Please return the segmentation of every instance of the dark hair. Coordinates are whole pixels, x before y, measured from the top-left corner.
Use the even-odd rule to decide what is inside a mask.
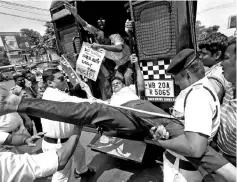
[[[114,76],[111,80],[111,84],[114,80],[118,79],[116,80],[120,80],[124,85],[125,83],[125,79],[118,76]]]
[[[54,74],[59,73],[57,72],[62,72],[58,69],[46,69],[48,70],[44,70],[42,76],[43,82],[47,83],[47,81],[53,81],[54,79]]]
[[[200,59],[197,59],[195,60],[186,68],[184,72],[181,72],[181,76],[183,77],[186,73],[188,71],[194,74],[196,77],[201,78],[204,76],[205,76],[205,72],[204,68],[203,63]]]
[[[198,46],[200,50],[201,49],[206,48],[207,50],[211,52],[212,55],[217,52],[220,51],[222,53],[220,58],[222,59],[224,58],[224,54],[226,50],[228,43],[227,45],[228,40],[227,36],[219,32],[215,32],[215,33],[210,34],[206,36],[204,40],[201,41]]]

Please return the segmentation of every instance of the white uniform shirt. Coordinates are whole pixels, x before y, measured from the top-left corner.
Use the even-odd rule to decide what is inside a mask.
[[[69,124],[62,122],[54,121],[42,118],[41,119],[41,120],[43,132],[46,132],[45,136],[53,138],[68,138],[73,134],[75,126],[73,124]],[[70,96],[67,94],[57,89],[48,87],[45,91],[43,95],[42,99],[54,101],[67,102],[79,102],[88,101],[87,99],[77,98],[79,97]]]
[[[2,145],[5,141],[9,135],[9,133],[0,131],[0,145]]]
[[[51,151],[53,152],[40,153],[42,154],[34,155],[30,155],[26,153],[24,154],[17,154],[10,152],[0,152],[0,181],[3,182],[31,182],[33,181],[37,178],[45,177],[51,175],[57,171],[58,165],[58,157],[56,151]]]
[[[0,152],[0,181],[3,182],[31,182],[36,178],[45,177],[51,175],[57,171],[58,163],[58,157],[56,152],[51,152],[43,153],[38,155],[20,154],[15,154],[11,152]],[[0,145],[2,145],[5,141],[9,135],[9,133],[3,132],[0,131]],[[49,162],[44,162],[46,161],[51,161]]]
[[[7,132],[12,132],[18,129],[19,129],[19,128],[23,123],[23,121],[21,117],[18,113],[12,113],[8,114],[5,115],[1,116],[0,117],[0,131]]]
[[[113,93],[113,94],[110,100],[110,104],[112,105],[119,106],[129,101],[134,100],[138,100],[139,98],[136,94],[135,89],[135,85],[129,85],[131,86],[127,86],[123,88],[118,92],[117,93]]]
[[[192,132],[201,133],[209,137],[209,142],[213,138],[217,131],[220,123],[220,106],[217,95],[213,90],[206,76],[204,78],[193,84],[180,92],[179,96],[177,97],[175,101],[173,114],[175,117],[179,117],[184,116],[184,122],[183,120],[184,127],[184,131],[188,131]],[[217,102],[215,102],[209,91],[208,91],[201,86],[194,86],[200,84],[209,88],[212,92]],[[184,100],[187,93],[193,88],[187,97],[185,111],[184,108]],[[175,156],[186,160],[184,157],[175,153],[170,151]],[[216,108],[218,108],[218,112],[217,116],[213,122],[213,118],[217,112]]]

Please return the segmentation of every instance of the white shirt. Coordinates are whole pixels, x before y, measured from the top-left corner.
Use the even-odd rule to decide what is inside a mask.
[[[205,72],[205,75],[208,77],[215,78],[213,79],[209,79],[209,83],[210,82],[212,87],[215,92],[221,96],[223,96],[225,89],[226,89],[232,84],[226,80],[223,74],[223,70],[221,65],[221,61],[220,63],[214,65]],[[216,81],[217,80],[219,81]]]
[[[135,85],[129,85],[131,86],[127,86],[123,88],[118,92],[117,93],[113,93],[113,94],[110,100],[110,104],[112,105],[119,106],[129,101],[136,100],[140,99],[139,98],[136,94],[135,87]]]
[[[206,76],[204,78],[193,84],[180,92],[178,96],[175,101],[173,115],[176,117],[184,116],[184,122],[183,120],[184,127],[184,131],[189,131],[203,134],[209,136],[209,142],[213,138],[217,131],[220,123],[220,104],[218,98],[216,94],[213,90]],[[216,99],[216,103],[208,90],[203,88],[203,86],[208,87],[212,92]],[[184,107],[184,100],[186,96],[190,89],[193,89],[187,97],[185,110]],[[177,157],[184,159],[185,158],[173,152],[170,152]],[[216,107],[218,111],[217,117],[213,120],[213,118],[217,112]],[[202,84],[202,86],[196,84]]]
[[[18,113],[12,113],[8,114],[5,115],[1,116],[0,117],[0,131],[8,132],[12,132],[19,128],[23,123],[23,121],[21,117]]]
[[[0,152],[0,181],[3,182],[31,182],[35,180],[37,178],[45,177],[53,174],[57,171],[58,165],[58,156],[55,150],[50,152],[43,153],[36,155],[30,155],[26,153],[24,154],[17,154],[10,152]]]
[[[2,145],[6,140],[9,135],[9,133],[0,131],[0,145]]]
[[[73,134],[75,126],[73,124],[69,124],[62,122],[54,121],[42,118],[41,119],[41,120],[43,132],[46,132],[45,136],[53,138],[68,138]],[[81,102],[85,102],[89,100],[85,99],[84,99],[73,96],[71,96],[57,89],[48,87],[45,91],[43,95],[42,99],[54,101],[67,102],[77,102],[75,103]]]

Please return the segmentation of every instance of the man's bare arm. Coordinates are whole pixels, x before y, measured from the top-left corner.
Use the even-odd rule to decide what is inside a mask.
[[[184,134],[172,139],[168,140],[157,140],[158,142],[163,148],[168,149],[177,153],[181,155],[189,157],[193,157],[198,158],[202,156],[206,150],[208,143],[207,136],[199,133],[191,132],[185,132]]]
[[[58,171],[63,169],[66,165],[68,161],[71,157],[75,150],[78,142],[79,140],[79,135],[72,135],[67,142],[65,146],[64,144],[57,152],[59,161],[58,169],[57,169]]]

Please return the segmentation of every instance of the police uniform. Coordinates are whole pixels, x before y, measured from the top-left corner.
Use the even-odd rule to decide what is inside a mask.
[[[217,95],[213,90],[206,76],[205,77],[192,84],[180,92],[179,96],[176,98],[172,114],[176,117],[183,120],[184,127],[184,131],[189,132],[201,133],[208,136],[208,141],[211,141],[218,129],[220,122],[220,106]],[[167,149],[163,156],[164,160],[164,181],[167,182],[175,181],[186,182],[194,182],[202,181],[202,176],[198,170],[191,165],[185,157]],[[176,75],[177,74],[189,67],[196,58],[194,50],[190,49],[184,49],[175,56],[167,70],[167,73]]]

